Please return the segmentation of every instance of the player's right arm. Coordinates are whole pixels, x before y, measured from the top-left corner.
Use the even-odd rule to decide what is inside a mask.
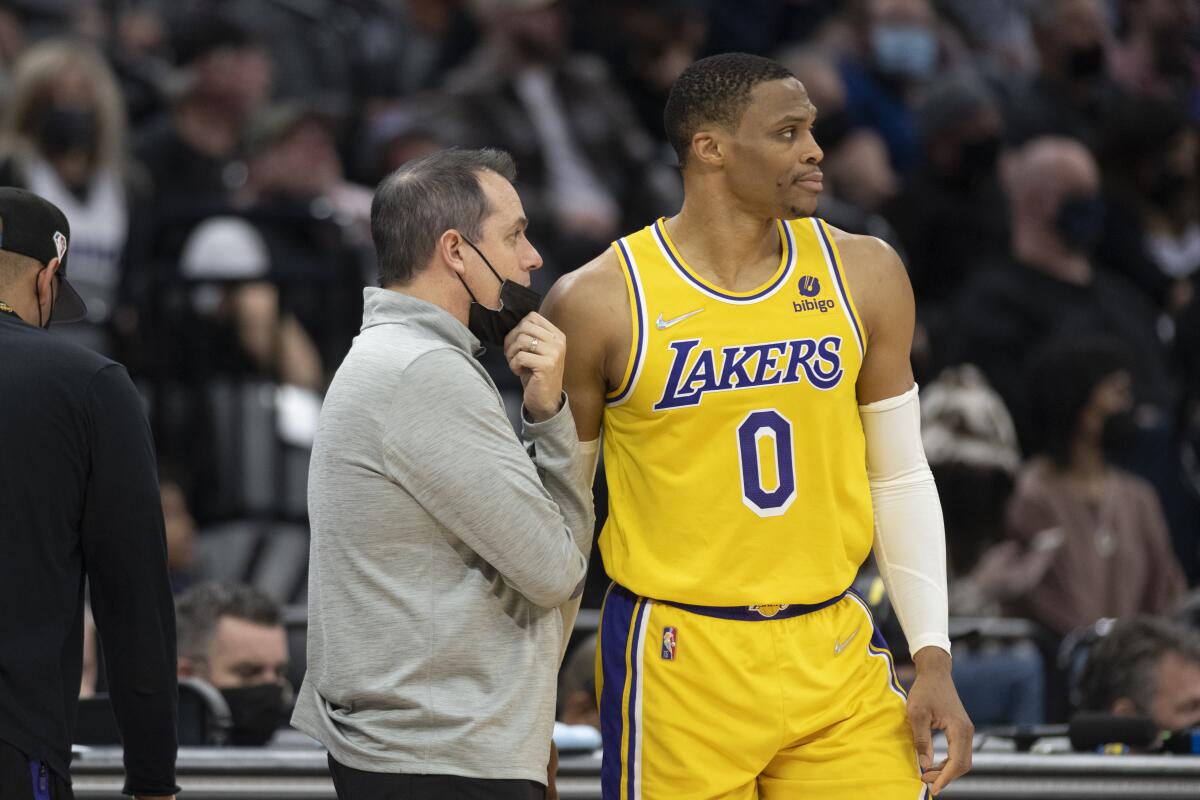
[[[581,442],[592,442],[599,438],[606,395],[619,384],[628,363],[632,333],[630,305],[621,266],[613,250],[609,248],[591,262],[559,279],[546,297],[541,312],[566,335],[568,346],[563,383],[575,420],[577,434]]]

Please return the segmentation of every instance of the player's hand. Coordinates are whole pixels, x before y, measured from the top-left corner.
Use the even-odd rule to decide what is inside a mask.
[[[559,800],[559,796],[556,785],[556,775],[558,767],[558,753],[556,745],[551,741],[550,757],[547,770],[547,788],[545,796],[545,800]]]
[[[951,677],[949,654],[937,647],[924,647],[913,656],[918,672],[908,697],[908,714],[924,782],[931,785],[931,791],[935,796],[950,783],[970,770],[972,762],[972,748],[974,728],[961,703]],[[932,733],[935,729],[944,731],[948,742],[948,757],[938,764],[933,763]]]
[[[536,422],[546,421],[561,409],[562,387],[566,348],[566,340],[563,333],[537,312],[531,312],[505,337],[504,352],[510,369],[521,380],[524,391],[524,406],[530,419]]]

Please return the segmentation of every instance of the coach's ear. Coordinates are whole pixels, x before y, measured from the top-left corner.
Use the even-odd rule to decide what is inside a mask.
[[[699,163],[713,167],[722,165],[724,160],[724,151],[722,138],[719,130],[700,130],[693,135],[691,146],[691,157]]]
[[[448,229],[439,237],[436,247],[436,253],[452,272],[456,273],[460,278],[465,275],[466,270],[462,250],[467,246],[465,240],[456,229]]]

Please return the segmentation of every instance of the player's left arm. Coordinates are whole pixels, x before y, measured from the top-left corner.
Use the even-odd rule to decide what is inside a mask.
[[[875,557],[889,595],[907,639],[918,674],[909,696],[908,711],[924,777],[935,793],[970,769],[973,729],[951,680],[944,527],[937,490],[922,447],[918,395],[909,358],[915,321],[915,306],[908,276],[895,250],[876,238],[838,233],[836,237],[865,333],[866,351],[856,386],[860,415],[866,440],[868,474],[875,516]],[[949,745],[949,757],[937,766],[932,763],[931,731],[944,729]]]

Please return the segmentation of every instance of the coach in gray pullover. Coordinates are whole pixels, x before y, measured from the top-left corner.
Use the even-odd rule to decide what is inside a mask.
[[[465,323],[487,335],[477,316],[500,305],[500,278],[524,285],[542,261],[524,236],[525,219],[514,189],[512,159],[495,151],[445,151],[407,165],[380,183],[371,216],[384,288],[366,288],[363,327],[335,377],[324,402],[310,467],[309,508],[312,529],[307,670],[292,722],[327,746],[340,797],[538,797],[546,781],[560,652],[584,579],[593,526],[590,463],[585,463],[561,386],[563,335],[535,312],[504,337],[509,365],[525,385],[522,434],[529,452],[513,432],[494,384],[474,356],[480,343]]]

